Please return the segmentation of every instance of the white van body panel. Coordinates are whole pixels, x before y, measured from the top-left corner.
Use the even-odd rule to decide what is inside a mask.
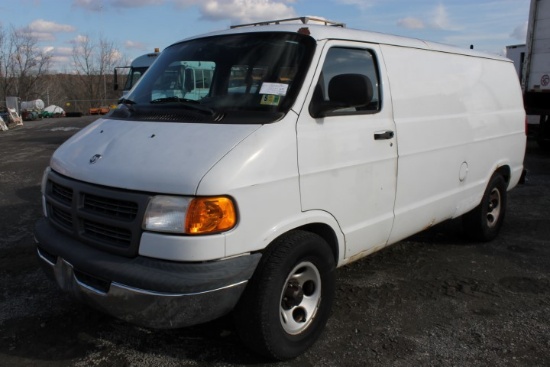
[[[390,241],[395,242],[444,220],[459,216],[474,208],[479,202],[489,179],[499,166],[509,165],[512,171],[510,189],[518,182],[522,169],[522,161],[525,148],[524,112],[517,78],[512,77],[513,63],[438,51],[381,45],[391,88],[399,157],[399,169],[395,209],[395,222]]]
[[[208,170],[244,138],[260,127],[256,125],[231,125],[124,121],[107,119],[100,119],[95,122],[63,144],[52,158],[51,167],[58,172],[71,178],[105,186],[156,193],[168,193],[184,195],[194,195],[200,180]],[[91,158],[98,154],[102,156],[94,163],[90,164]]]
[[[172,261],[181,261],[190,262],[214,260],[226,257],[225,244],[225,234],[220,234],[212,235],[207,237],[201,236],[185,237],[163,233],[144,232],[141,238],[139,251],[139,255],[160,259]]]
[[[205,175],[198,188],[197,195],[207,196],[223,193],[234,198],[238,206],[238,226],[233,230],[225,233],[226,239],[226,256],[231,256],[245,252],[251,252],[261,250],[277,237],[294,228],[311,223],[328,223],[331,228],[338,229],[338,224],[331,215],[325,212],[319,213],[303,213],[300,204],[300,190],[298,178],[298,168],[296,142],[296,115],[290,112],[279,122],[264,125],[249,136],[229,153]]]
[[[335,217],[344,233],[346,241],[346,258],[370,248],[380,248],[386,245],[393,223],[393,211],[397,173],[397,146],[394,139],[374,141],[374,133],[381,131],[395,131],[385,69],[383,63],[379,62],[379,73],[382,77],[381,89],[383,104],[382,110],[374,114],[359,114],[332,116],[314,119],[304,107],[297,126],[298,154],[302,210],[325,210]],[[319,64],[322,65],[328,50],[333,47],[366,50],[378,56],[380,53],[378,45],[343,41],[329,41],[322,47]],[[313,96],[314,85],[310,87],[306,107]],[[313,82],[317,82],[322,69],[318,67]]]

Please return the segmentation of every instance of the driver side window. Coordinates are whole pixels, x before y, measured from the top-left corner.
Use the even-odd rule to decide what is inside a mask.
[[[328,51],[319,80],[316,86],[310,107],[311,114],[315,117],[346,114],[375,113],[381,109],[378,72],[374,55],[369,50],[338,47],[333,47]]]

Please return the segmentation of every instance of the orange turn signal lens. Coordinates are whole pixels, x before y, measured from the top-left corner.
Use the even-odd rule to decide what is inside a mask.
[[[193,199],[189,205],[186,216],[185,231],[188,234],[207,234],[216,233],[229,230],[235,226],[237,221],[236,211],[233,201],[227,197],[199,197]]]

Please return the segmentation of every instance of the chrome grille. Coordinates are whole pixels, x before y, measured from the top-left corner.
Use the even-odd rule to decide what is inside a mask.
[[[72,201],[73,192],[72,189],[53,183],[52,186],[52,195],[57,199],[61,201],[70,205]]]
[[[46,188],[46,206],[50,222],[60,230],[89,245],[114,253],[130,257],[137,256],[142,231],[141,226],[143,215],[150,197],[150,194],[110,188],[86,183],[68,178],[51,171],[48,177]]]
[[[87,210],[102,214],[109,217],[132,220],[136,217],[138,208],[137,203],[120,200],[114,200],[90,194],[84,194],[84,208]]]
[[[70,212],[60,209],[61,208],[52,207],[51,212],[50,210],[52,219],[59,223],[61,225],[65,227],[65,228],[72,229],[72,218]]]
[[[128,246],[131,241],[131,232],[128,230],[102,224],[91,222],[93,221],[84,221],[83,224],[84,232],[84,236],[97,240],[101,241],[105,241],[110,243],[114,245],[118,245],[124,247]]]

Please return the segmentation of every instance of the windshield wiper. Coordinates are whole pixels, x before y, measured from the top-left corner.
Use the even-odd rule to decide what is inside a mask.
[[[136,102],[132,100],[123,98],[121,98],[118,102],[119,104],[132,105],[136,104]]]
[[[155,99],[149,102],[152,104],[173,103],[179,103],[186,107],[208,113],[211,115],[215,115],[215,111],[213,109],[200,104],[198,101],[189,99],[174,96],[170,97],[167,97]]]

